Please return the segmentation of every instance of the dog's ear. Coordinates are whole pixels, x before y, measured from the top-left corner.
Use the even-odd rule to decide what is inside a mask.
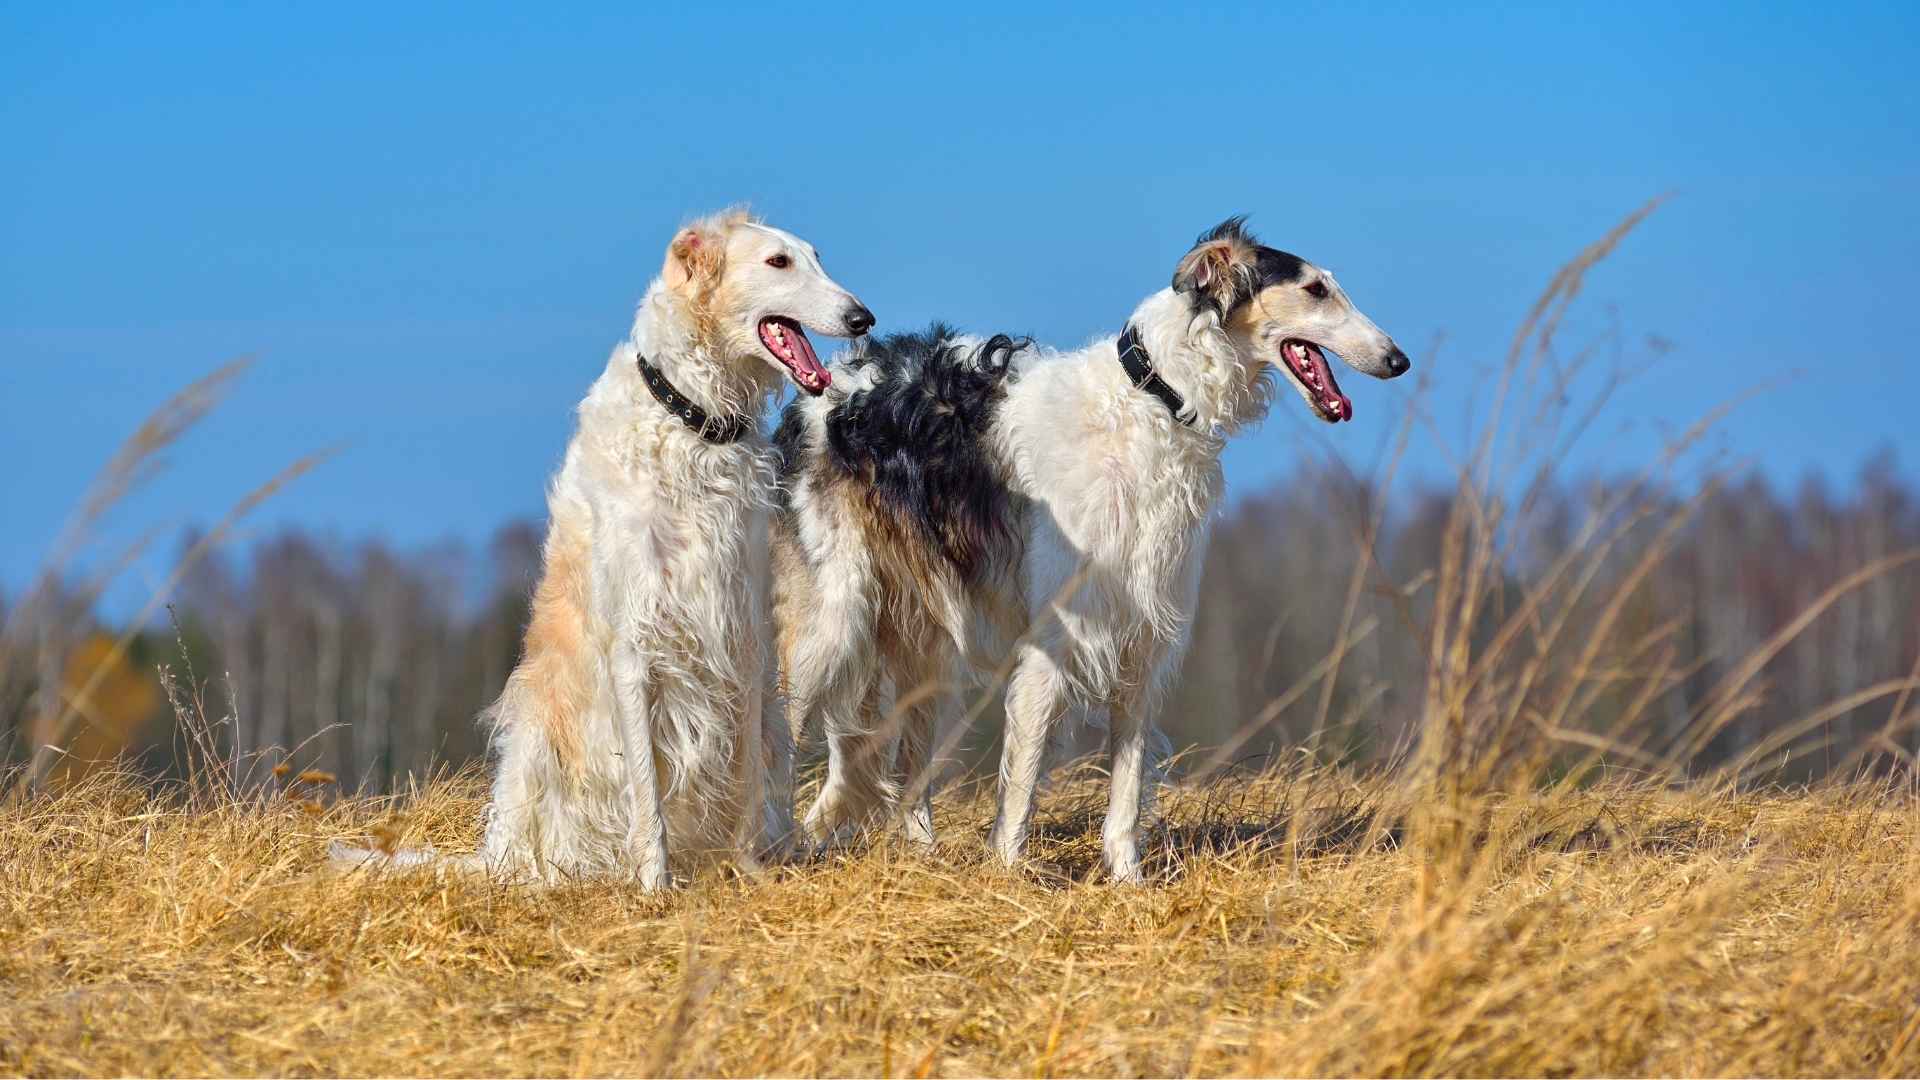
[[[1246,297],[1253,275],[1255,254],[1253,246],[1235,235],[1204,239],[1181,260],[1173,275],[1171,287],[1222,314],[1227,313]]]
[[[710,222],[701,221],[681,229],[670,243],[661,276],[668,288],[677,290],[705,287],[718,279],[724,262],[725,236],[722,230],[713,226]]]

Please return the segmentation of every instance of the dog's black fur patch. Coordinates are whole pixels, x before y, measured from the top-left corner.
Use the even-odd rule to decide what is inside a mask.
[[[1005,482],[986,444],[990,423],[1004,396],[1013,356],[1032,342],[999,334],[974,347],[954,342],[952,327],[936,322],[925,331],[872,338],[847,364],[856,370],[876,369],[873,386],[853,393],[830,410],[826,422],[825,464],[860,484],[874,508],[906,526],[970,583],[1014,548],[1015,526]],[[784,477],[797,474],[802,446],[801,417],[797,405],[789,407],[775,436]]]
[[[1226,240],[1235,240],[1254,246],[1260,246],[1260,242],[1246,227],[1246,214],[1231,216],[1198,236],[1192,246],[1196,248],[1206,244]]]

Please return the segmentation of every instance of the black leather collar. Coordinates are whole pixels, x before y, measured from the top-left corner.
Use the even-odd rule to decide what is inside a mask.
[[[1145,349],[1134,326],[1128,322],[1116,344],[1119,361],[1134,386],[1160,400],[1179,423],[1192,427],[1196,418],[1187,412],[1185,399],[1163,380],[1152,365],[1151,357]]]
[[[753,418],[745,416],[735,416],[717,420],[676,389],[656,367],[636,351],[637,364],[643,380],[655,399],[704,440],[717,446],[739,441],[753,427]]]

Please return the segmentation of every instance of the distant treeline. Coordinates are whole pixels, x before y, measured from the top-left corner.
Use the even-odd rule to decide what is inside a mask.
[[[526,521],[501,528],[482,551],[452,545],[404,554],[376,541],[340,548],[296,530],[198,565],[172,604],[177,623],[138,634],[64,739],[76,757],[110,753],[120,744],[155,772],[178,771],[181,739],[153,672],[164,664],[182,693],[204,683],[206,706],[239,756],[268,747],[301,747],[297,762],[379,790],[439,764],[459,765],[486,752],[476,718],[512,669],[539,565],[540,526]],[[1310,744],[1325,757],[1383,761],[1402,751],[1423,707],[1434,571],[1451,557],[1444,549],[1456,492],[1433,489],[1399,497],[1382,513],[1370,484],[1332,467],[1306,465],[1285,481],[1236,501],[1214,528],[1190,654],[1161,722],[1175,747],[1217,747],[1258,724],[1233,755],[1250,759]],[[1609,512],[1641,515],[1601,561],[1580,602],[1596,611],[1625,594],[1625,608],[1595,662],[1641,673],[1656,663],[1672,675],[1643,713],[1678,734],[1729,666],[1749,656],[1833,583],[1878,558],[1920,546],[1920,499],[1886,459],[1867,466],[1842,496],[1818,478],[1787,491],[1754,477],[1702,494],[1671,537],[1655,536],[1689,502],[1655,489]],[[1872,684],[1909,677],[1920,654],[1920,573],[1908,568],[1878,577],[1844,596],[1765,666],[1757,694],[1737,720],[1689,752],[1702,768],[1758,746],[1770,734]],[[8,759],[24,762],[118,635],[74,595],[37,602],[32,626],[18,628],[0,713]],[[1529,494],[1527,536],[1515,540],[1485,622],[1491,634],[1565,548],[1586,543],[1580,530],[1620,484],[1555,485]],[[1880,730],[1895,702],[1884,695],[1822,723],[1823,748],[1797,761],[1790,776],[1815,775]],[[1649,570],[1639,558],[1655,542],[1670,548]],[[1352,644],[1324,679],[1343,631]],[[1375,515],[1382,524],[1370,548],[1365,542]]]

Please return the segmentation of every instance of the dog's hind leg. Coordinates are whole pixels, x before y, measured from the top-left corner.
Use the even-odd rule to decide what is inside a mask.
[[[646,663],[636,645],[622,640],[612,649],[612,671],[615,701],[614,720],[617,728],[630,803],[627,848],[637,879],[646,891],[658,891],[672,884],[668,871],[666,826],[655,766],[652,697]]]
[[[846,572],[814,581],[811,611],[798,612],[795,605],[783,605],[782,674],[787,690],[788,722],[797,743],[817,716],[829,747],[827,779],[802,824],[806,835],[815,842],[827,842],[842,825],[878,807],[885,795],[883,760],[870,761],[870,740],[878,722],[873,698],[877,691],[879,659],[875,637],[876,607],[872,595],[873,579],[863,572]]]
[[[864,689],[856,689],[830,704],[824,717],[829,752],[827,777],[805,819],[806,832],[816,841],[826,845],[844,839],[849,827],[862,825],[892,803],[893,790],[888,778],[891,741],[883,729],[877,674],[870,666],[864,672]]]
[[[931,847],[936,840],[932,818],[932,775],[923,775],[932,768],[932,747],[936,732],[935,716],[936,702],[928,701],[915,704],[907,710],[903,718],[897,757],[897,770],[902,793],[919,790],[911,805],[904,807],[903,828],[908,839],[919,846]]]
[[[888,719],[899,727],[894,773],[902,800],[911,797],[911,804],[900,807],[902,826],[910,842],[929,847],[935,842],[931,805],[934,781],[932,754],[938,731],[938,715],[950,692],[945,680],[953,665],[947,646],[936,642],[890,650],[891,677],[895,699]]]

